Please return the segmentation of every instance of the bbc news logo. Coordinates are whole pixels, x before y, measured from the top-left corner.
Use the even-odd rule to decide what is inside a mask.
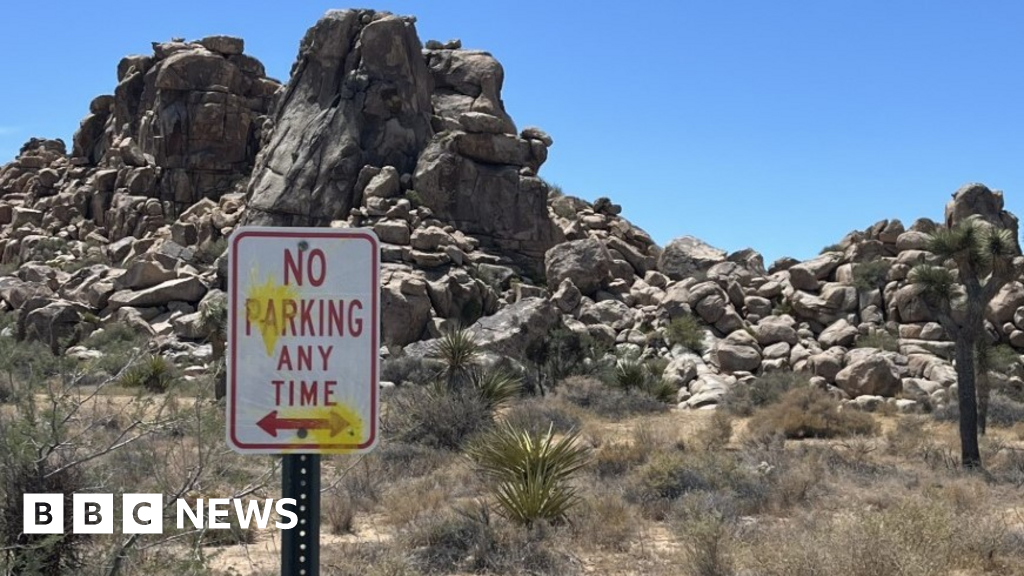
[[[273,525],[280,530],[289,529],[297,526],[296,500],[292,498],[273,499],[255,500],[244,502],[240,499],[212,498],[205,500],[199,497],[194,504],[185,499],[175,501],[177,529],[184,530],[189,525],[196,529],[231,529],[230,517],[233,512],[239,528],[249,528],[253,522],[259,529],[267,529],[274,511],[280,517]],[[71,532],[75,534],[113,534],[117,515],[113,494],[77,494],[72,495]],[[57,493],[25,493],[23,497],[23,534],[65,534],[65,495]],[[148,493],[144,494],[123,494],[121,502],[120,526],[122,534],[162,534],[164,502],[163,494]]]

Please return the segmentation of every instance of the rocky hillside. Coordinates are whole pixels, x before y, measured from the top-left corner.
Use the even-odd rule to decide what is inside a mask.
[[[122,58],[113,94],[94,98],[69,151],[60,140],[31,139],[14,161],[0,168],[0,299],[5,310],[18,314],[16,337],[43,340],[56,352],[85,357],[96,353],[75,344],[94,331],[118,323],[153,337],[152,347],[184,366],[206,366],[212,354],[203,312],[223,305],[226,237],[242,224],[371,227],[382,240],[383,354],[421,354],[426,341],[454,324],[469,326],[482,344],[521,360],[556,334],[575,334],[599,349],[663,361],[682,408],[713,406],[725,391],[774,369],[807,371],[818,385],[868,408],[889,401],[907,412],[946,403],[955,382],[950,339],[906,280],[912,265],[936,260],[924,250],[927,233],[975,214],[1017,235],[1017,219],[1003,209],[1002,195],[976,183],[960,188],[946,207],[946,223],[885,221],[846,235],[836,246],[810,261],[779,260],[766,269],[760,254],[750,249],[729,254],[685,235],[662,248],[620,215],[620,207],[603,198],[591,203],[553,191],[538,174],[554,140],[538,127],[519,130],[502,105],[503,68],[489,53],[418,38],[414,19],[365,10],[330,12],[305,33],[287,85],[266,77],[262,63],[245,53],[242,39],[222,37],[155,43],[151,55]],[[998,295],[987,313],[991,339],[1024,351],[1024,284],[1013,282]],[[1002,375],[1009,384],[1024,386],[1019,374]],[[689,326],[698,338],[678,337]]]

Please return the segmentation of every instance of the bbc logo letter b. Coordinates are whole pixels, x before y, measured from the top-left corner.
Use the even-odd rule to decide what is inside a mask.
[[[64,530],[64,494],[38,494],[24,493],[23,498],[23,534],[62,534]]]

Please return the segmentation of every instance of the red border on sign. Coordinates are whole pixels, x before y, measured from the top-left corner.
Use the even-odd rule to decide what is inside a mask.
[[[270,443],[243,443],[236,436],[237,414],[237,376],[234,368],[238,346],[230,345],[230,359],[231,365],[229,387],[231,400],[228,421],[229,435],[236,448],[254,450],[308,451],[361,450],[373,445],[378,434],[379,384],[378,380],[379,346],[380,248],[376,236],[362,232],[347,231],[343,229],[333,230],[295,232],[291,231],[249,230],[242,229],[231,236],[232,255],[237,253],[239,243],[246,237],[265,238],[291,238],[300,239],[312,237],[339,239],[364,239],[371,244],[373,263],[372,291],[371,354],[371,408],[370,433],[366,441],[357,445],[342,443],[327,444],[295,443],[290,444]],[[229,302],[237,304],[238,274],[238,258],[232,258],[230,263]],[[237,321],[233,318],[236,311],[232,309],[231,342],[237,342]]]

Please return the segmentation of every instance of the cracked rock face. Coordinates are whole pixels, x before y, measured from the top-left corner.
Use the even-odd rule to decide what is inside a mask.
[[[261,154],[249,188],[250,202],[247,223],[265,225],[323,225],[346,216],[359,202],[357,184],[363,166],[392,166],[403,174],[412,172],[420,151],[433,134],[430,124],[432,79],[422,55],[420,41],[411,22],[391,14],[349,10],[330,12],[307,32],[276,115],[275,129],[265,152]]]
[[[176,214],[203,198],[218,199],[251,171],[259,145],[264,116],[270,109],[280,84],[266,77],[262,63],[243,53],[244,45],[241,39],[217,35],[194,42],[155,43],[153,56],[128,56],[118,64],[118,84],[113,95],[103,95],[94,99],[73,140],[72,158],[77,165],[107,167],[119,171],[109,182],[121,193],[158,199]],[[102,186],[97,193],[107,197],[113,192]],[[108,206],[113,202],[108,198],[102,201]]]

